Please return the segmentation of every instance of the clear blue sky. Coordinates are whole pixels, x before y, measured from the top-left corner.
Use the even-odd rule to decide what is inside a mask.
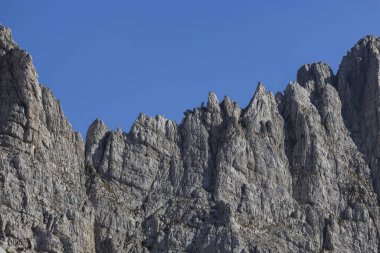
[[[365,34],[380,35],[380,0],[350,0],[232,1],[186,0],[124,1],[99,1],[67,0],[63,1],[41,0],[35,1],[1,0],[0,22],[12,29],[15,40],[32,54],[41,82],[52,89],[55,95],[61,102],[65,113],[75,129],[84,135],[90,123],[97,117],[101,118],[113,129],[120,127],[127,132],[140,111],[152,115],[161,114],[180,123],[185,110],[198,106],[206,100],[209,91],[215,91],[221,101],[225,94],[238,102],[241,107],[245,107],[252,96],[258,81],[263,82],[268,90],[282,91],[288,82],[295,79],[297,69],[303,64],[319,61],[328,62],[335,72],[343,56]]]

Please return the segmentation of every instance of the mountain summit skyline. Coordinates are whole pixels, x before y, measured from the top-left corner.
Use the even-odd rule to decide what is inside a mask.
[[[31,56],[14,42],[9,28],[0,26],[0,252],[250,252],[378,252],[380,248],[379,220],[380,176],[380,37],[367,36],[358,41],[343,58],[336,75],[328,65],[321,62],[303,65],[297,72],[297,80],[289,84],[284,91],[273,95],[260,83],[248,105],[243,109],[226,95],[220,102],[215,93],[209,93],[207,103],[187,111],[179,124],[162,116],[151,117],[141,113],[128,132],[110,130],[102,120],[96,119],[89,127],[84,140],[79,133],[74,131],[50,89],[40,84]]]

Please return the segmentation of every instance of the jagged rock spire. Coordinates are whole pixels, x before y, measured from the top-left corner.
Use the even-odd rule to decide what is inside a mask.
[[[376,192],[380,197],[380,154],[379,150],[380,146],[380,137],[379,133],[380,127],[380,81],[379,77],[380,69],[380,38],[373,36],[366,36],[357,43],[347,54],[341,62],[337,76],[337,88],[342,104],[342,112],[345,124],[350,131],[353,139],[360,151],[364,154],[371,169],[373,182]]]
[[[227,96],[220,104],[214,92],[209,94],[207,105],[187,111],[181,125],[160,116],[152,117],[141,113],[128,133],[110,130],[99,118],[90,125],[86,138],[86,148],[80,135],[73,132],[58,103],[50,91],[39,84],[30,56],[13,43],[9,29],[0,26],[0,251],[47,252],[281,252],[377,252],[379,248],[379,203],[375,197],[378,192],[379,128],[379,39],[373,36],[364,37],[343,60],[336,78],[326,63],[306,64],[297,72],[297,82],[289,84],[284,93],[274,97],[260,82],[249,105],[243,110]]]
[[[5,27],[0,24],[0,56],[4,55],[6,52],[13,48],[17,46],[15,42],[13,41],[12,37],[11,30]]]

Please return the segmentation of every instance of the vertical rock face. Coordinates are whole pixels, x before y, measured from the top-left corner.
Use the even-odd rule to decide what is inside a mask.
[[[341,105],[338,94],[333,86],[335,78],[327,64],[318,63],[304,66],[297,73],[298,83],[290,84],[286,89],[283,100],[283,114],[286,125],[286,150],[289,161],[289,169],[293,178],[293,197],[306,211],[306,222],[311,228],[316,244],[312,246],[312,251],[319,251],[320,247],[325,250],[334,250],[338,252],[377,252],[378,241],[370,238],[377,238],[377,204],[371,183],[369,169],[362,154],[358,151],[350,137],[350,133],[346,130],[341,113]],[[357,217],[347,216],[354,209]]]
[[[97,118],[88,129],[85,144],[79,134],[73,131],[58,102],[47,88],[39,84],[30,55],[15,44],[8,29],[0,25],[0,252],[247,252],[379,252],[379,157],[378,153],[379,63],[379,38],[366,36],[344,58],[336,77],[326,63],[306,64],[299,69],[296,82],[289,84],[284,93],[275,96],[259,84],[248,107],[241,108],[227,96],[220,102],[214,93],[209,94],[207,105],[186,111],[183,121],[178,124],[159,115],[153,118],[143,114],[139,115],[129,133],[109,130],[105,123]]]
[[[367,36],[358,42],[343,59],[338,74],[338,82],[336,86],[340,96],[343,106],[342,112],[347,128],[350,130],[352,138],[360,151],[364,154],[367,163],[371,169],[373,182],[376,192],[380,197],[380,186],[379,182],[380,178],[380,120],[380,54],[380,39],[373,36]]]
[[[85,193],[84,154],[84,143],[79,134],[73,132],[70,125],[64,116],[58,102],[53,96],[50,90],[40,85],[29,54],[19,48],[12,40],[9,29],[0,27],[0,36],[0,164],[0,247],[9,252],[17,251],[68,252],[90,252],[95,250],[92,230],[93,222],[92,207]]]

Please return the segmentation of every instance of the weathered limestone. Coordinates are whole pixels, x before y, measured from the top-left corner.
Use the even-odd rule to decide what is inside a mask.
[[[215,93],[209,93],[207,105],[186,111],[183,121],[178,124],[159,115],[153,118],[143,114],[139,115],[129,133],[110,130],[103,121],[96,119],[89,128],[84,142],[79,134],[73,131],[51,91],[40,84],[30,56],[13,42],[9,29],[0,26],[0,252],[262,252],[379,252],[380,143],[379,134],[380,40],[372,36],[365,37],[344,57],[336,77],[327,64],[315,63],[302,66],[297,72],[297,80],[275,96],[259,84],[248,106],[243,108],[226,96],[220,103]]]

